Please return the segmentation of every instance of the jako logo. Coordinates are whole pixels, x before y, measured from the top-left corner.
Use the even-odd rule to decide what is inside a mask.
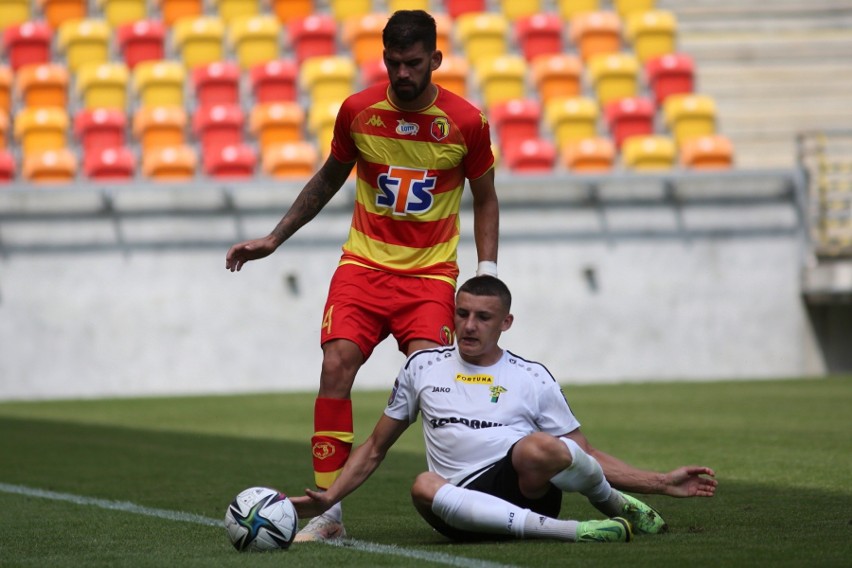
[[[423,213],[429,210],[433,203],[433,196],[431,192],[436,188],[436,177],[427,175],[428,170],[422,170],[391,166],[387,172],[378,176],[377,184],[381,192],[376,199],[376,206],[391,208],[393,213],[399,215]]]

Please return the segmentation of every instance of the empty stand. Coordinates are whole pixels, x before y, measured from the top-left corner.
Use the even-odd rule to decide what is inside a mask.
[[[341,101],[321,101],[315,104],[312,104],[308,112],[308,131],[316,138],[319,151],[325,158],[330,152],[330,146],[333,136],[333,129],[336,117],[341,105]]]
[[[476,75],[484,106],[488,108],[496,104],[507,100],[524,98],[526,93],[526,77],[528,68],[525,60],[520,55],[506,54],[482,60],[476,67]]]
[[[262,151],[262,169],[265,174],[280,179],[306,179],[312,176],[318,164],[319,154],[313,144],[306,141],[297,141],[265,147]]]
[[[352,59],[346,56],[326,56],[322,57],[313,57],[305,61],[300,68],[299,85],[307,92],[314,103],[321,101],[341,101],[353,93],[356,68]]]
[[[143,175],[156,181],[183,181],[193,179],[196,170],[198,159],[195,150],[187,145],[176,145],[178,146],[159,147],[143,153],[142,168]]]
[[[645,64],[645,75],[648,85],[654,96],[657,106],[661,105],[667,97],[673,94],[685,94],[694,92],[695,74],[694,63],[691,57],[682,53],[668,54],[649,59]]]
[[[165,25],[159,20],[143,20],[119,25],[116,30],[116,39],[118,50],[127,66],[132,69],[139,63],[145,61],[160,60],[164,58]]]
[[[279,21],[283,24],[287,24],[294,19],[307,17],[314,13],[316,9],[314,0],[270,0],[269,3],[272,10]]]
[[[289,20],[287,28],[287,35],[295,53],[297,63],[300,64],[309,57],[335,55],[337,51],[336,39],[338,28],[338,23],[333,17],[326,14],[316,14],[310,16]]]
[[[88,18],[80,20],[69,20],[60,25],[58,39],[58,49],[63,54],[69,68],[72,72],[76,72],[83,64],[102,63],[109,61],[109,46],[111,35],[111,30],[108,23],[101,19]]]
[[[612,53],[593,56],[588,63],[587,70],[598,101],[602,106],[617,99],[637,96],[639,88],[638,80],[639,64],[635,56],[629,53]]]
[[[148,17],[147,4],[147,0],[97,0],[97,4],[99,9],[108,23],[113,27],[138,21],[143,20]]]
[[[68,103],[68,96],[69,74],[63,65],[51,63],[24,66],[15,75],[15,91],[19,99],[25,107],[58,107],[65,108]]]
[[[46,23],[37,21],[30,21],[6,27],[3,33],[3,44],[10,66],[16,71],[26,65],[45,63],[51,62],[51,46],[52,30]]]
[[[632,14],[650,11],[655,9],[657,4],[657,0],[612,0],[612,4],[619,16],[626,21]]]
[[[521,174],[536,173],[552,173],[556,159],[556,148],[550,140],[537,138],[526,140],[507,146],[503,151],[504,161],[512,172]]]
[[[255,16],[260,14],[260,0],[211,0],[214,12],[227,24],[231,24],[239,18]]]
[[[301,105],[295,102],[279,102],[258,105],[252,108],[249,121],[249,128],[251,133],[258,141],[262,150],[274,145],[304,140],[303,130],[305,125],[305,113]]]
[[[569,22],[575,15],[583,13],[600,11],[601,7],[601,0],[556,0],[559,15],[564,21]]]
[[[138,64],[134,69],[132,75],[132,88],[140,106],[175,106],[182,107],[184,103],[184,85],[186,74],[184,66],[178,62],[170,61],[147,61]]]
[[[624,166],[628,169],[638,171],[651,171],[671,169],[675,165],[676,149],[674,141],[669,137],[658,135],[649,135],[647,136],[634,136],[626,139],[622,148],[622,157]]]
[[[224,19],[211,16],[201,16],[194,18],[185,18],[177,20],[172,29],[172,42],[179,53],[184,64],[191,69],[204,64],[210,63],[224,59],[224,51],[223,42],[225,31]]]
[[[229,43],[237,56],[237,60],[244,70],[274,60],[278,57],[280,49],[279,42],[279,37],[281,33],[281,25],[275,17],[270,15],[256,15],[258,16],[237,18],[230,23],[228,35]]]
[[[201,150],[204,155],[217,152],[223,147],[240,144],[243,140],[243,131],[245,123],[245,116],[240,106],[223,104],[203,107],[198,108],[193,115],[192,122],[193,132],[201,144]]]
[[[508,38],[509,22],[502,14],[490,12],[464,13],[458,17],[455,24],[456,41],[462,48],[462,52],[475,68],[481,61],[508,53]]]
[[[386,0],[388,10],[389,14],[399,10],[418,10],[430,11],[430,0]]]
[[[344,24],[342,36],[343,42],[347,47],[357,65],[362,65],[367,62],[381,59],[383,55],[382,33],[388,17],[386,14],[370,13],[348,19]]]
[[[614,166],[616,151],[615,147],[611,139],[600,137],[592,137],[568,143],[560,150],[560,161],[565,168],[573,172],[582,173],[598,173],[610,171]]]
[[[334,18],[339,22],[344,22],[352,18],[367,14],[372,11],[372,0],[327,0]]]
[[[14,138],[21,145],[24,156],[44,150],[64,148],[67,144],[67,135],[69,127],[69,118],[65,108],[51,107],[44,108],[24,108],[16,114],[14,126]]]
[[[597,12],[581,12],[572,17],[570,21],[570,41],[577,46],[578,52],[585,62],[598,55],[614,53],[620,51],[622,42],[621,19],[612,11],[599,11]]]
[[[0,32],[11,26],[15,26],[28,21],[32,18],[31,6],[32,2],[29,0],[0,0],[0,10],[2,10],[3,16],[2,21],[0,21]]]
[[[542,113],[541,105],[536,100],[528,99],[512,99],[494,105],[489,111],[489,121],[493,126],[499,140],[501,149],[504,153],[508,153],[507,147],[522,141],[539,137],[539,124]]]
[[[563,50],[563,21],[558,15],[551,13],[537,13],[520,18],[514,22],[514,33],[516,42],[525,58],[531,62],[537,57],[541,55],[560,54]]]
[[[11,152],[4,149],[0,149],[0,182],[10,182],[14,180],[16,175],[16,166],[14,158]]]
[[[41,150],[27,154],[23,157],[22,174],[25,180],[35,183],[66,183],[71,181],[76,177],[77,167],[77,158],[67,147],[47,150]]]
[[[604,116],[608,127],[612,135],[616,147],[620,149],[625,139],[631,136],[652,134],[654,130],[655,107],[652,101],[641,97],[629,97],[608,103],[604,108]]]
[[[542,0],[497,0],[497,3],[502,13],[511,21],[516,21],[522,18],[528,17],[542,12]]]
[[[470,71],[466,57],[460,55],[444,54],[440,67],[433,72],[432,76],[433,82],[450,91],[462,97],[468,97],[468,78]]]
[[[701,136],[687,140],[680,146],[680,162],[686,169],[730,169],[734,163],[734,149],[732,143],[727,137],[718,134]]]
[[[531,78],[541,100],[545,103],[556,98],[566,98],[578,96],[582,93],[582,65],[579,57],[572,54],[561,54],[543,55],[534,59],[531,66]]]
[[[172,27],[178,19],[187,18],[196,18],[200,16],[204,13],[204,0],[153,0],[155,5],[159,8],[162,20],[167,27]]]
[[[625,34],[640,62],[644,63],[652,58],[676,52],[677,25],[676,16],[669,10],[653,10],[653,11],[633,13],[627,20]]]
[[[73,128],[75,137],[81,145],[84,154],[88,155],[98,150],[106,148],[116,148],[125,146],[127,139],[126,133],[127,125],[127,117],[123,110],[99,108],[95,109],[86,109],[78,112],[74,118]]]
[[[484,12],[487,8],[487,4],[486,0],[443,0],[442,4],[451,18],[455,19],[464,14],[471,13]]]
[[[208,106],[218,104],[240,104],[240,81],[241,71],[237,64],[227,61],[221,61],[199,66],[192,71],[191,79],[198,106]]]
[[[246,178],[254,175],[257,162],[257,155],[253,148],[244,144],[235,144],[213,149],[209,152],[205,151],[203,159],[203,170],[206,175],[218,178]]]
[[[705,95],[695,94],[684,94],[680,95],[673,95],[666,99],[663,108],[664,119],[667,127],[672,133],[679,147],[689,139],[716,133],[716,106],[713,98]]]
[[[256,103],[265,103],[283,101],[296,101],[298,92],[297,85],[298,70],[296,64],[290,60],[275,60],[251,69],[249,73],[250,88]]]
[[[553,132],[554,140],[559,148],[564,148],[566,144],[580,140],[596,137],[598,132],[597,125],[599,114],[599,107],[593,99],[585,97],[574,97],[565,99],[554,99],[545,104],[544,111],[544,119],[549,129]]]
[[[88,2],[85,0],[37,0],[35,3],[39,6],[46,22],[53,28],[57,29],[66,21],[83,19],[87,17],[88,13]],[[4,19],[7,14],[4,8]]]
[[[127,67],[124,63],[111,62],[82,65],[77,74],[76,83],[76,91],[83,103],[83,108],[113,108],[123,110],[127,108],[127,88],[129,80],[129,72]]]
[[[91,179],[112,181],[133,179],[136,168],[136,160],[132,151],[125,147],[112,147],[110,148],[102,148],[86,153],[83,163],[83,171],[85,176]]]
[[[0,64],[0,114],[9,115],[12,107],[13,75],[11,68],[5,65]]]
[[[133,136],[140,144],[144,156],[156,149],[166,147],[177,147],[185,144],[186,140],[187,114],[182,107],[168,106],[151,106],[139,108],[133,116]]]

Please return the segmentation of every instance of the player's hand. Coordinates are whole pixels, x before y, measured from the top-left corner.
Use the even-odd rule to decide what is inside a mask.
[[[665,494],[675,497],[712,497],[715,493],[718,482],[714,479],[715,473],[712,469],[701,466],[684,466],[665,474],[664,479],[665,488],[664,489]]]
[[[328,497],[326,492],[320,492],[307,489],[305,491],[306,495],[297,497],[293,496],[289,497],[295,508],[300,518],[309,518],[319,516],[330,508],[335,504]]]
[[[226,256],[226,268],[232,272],[240,270],[247,261],[254,260],[266,257],[276,250],[278,245],[268,236],[263,238],[242,242],[234,245],[230,248]]]

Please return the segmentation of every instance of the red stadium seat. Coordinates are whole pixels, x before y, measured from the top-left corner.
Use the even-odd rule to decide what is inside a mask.
[[[206,64],[196,68],[192,72],[191,79],[196,95],[197,102],[199,107],[221,104],[239,104],[240,100],[239,84],[241,71],[237,63],[225,61]]]
[[[250,86],[256,103],[263,103],[293,101],[297,100],[298,92],[297,86],[298,68],[292,60],[275,60],[252,68],[249,73]]]
[[[287,26],[288,37],[296,56],[296,60],[299,65],[308,57],[333,55],[337,53],[336,41],[338,28],[336,20],[328,14],[316,14],[303,18],[298,18],[290,21]]]
[[[51,62],[51,41],[53,32],[46,23],[37,21],[29,21],[21,24],[7,27],[3,35],[3,42],[5,51],[12,69],[16,71],[26,65]]]
[[[604,118],[612,134],[616,147],[620,149],[624,140],[631,136],[652,134],[654,130],[654,124],[655,108],[653,102],[647,99],[636,97],[629,97],[608,103],[604,108]]]
[[[88,109],[78,112],[74,119],[74,131],[75,137],[80,143],[85,154],[88,155],[100,149],[107,148],[117,148],[125,145],[126,139],[127,118],[124,112],[118,109]]]
[[[129,69],[133,69],[138,62],[164,59],[164,48],[165,28],[161,20],[143,20],[120,25],[116,30],[116,39],[119,51]]]
[[[513,173],[551,173],[554,167],[557,152],[554,144],[548,140],[537,138],[532,138],[508,146],[504,152],[504,161]]]
[[[84,160],[84,175],[90,179],[105,180],[128,180],[134,177],[136,166],[136,160],[131,150],[126,147],[115,147],[113,148],[103,148],[86,153]]]
[[[0,150],[0,182],[10,182],[14,180],[16,172],[15,162],[11,152],[8,150]]]
[[[487,11],[486,0],[444,0],[443,3],[449,15],[454,19],[464,14],[474,12],[482,12]]]
[[[254,176],[257,160],[257,155],[253,148],[244,144],[236,144],[220,147],[213,151],[204,153],[203,166],[205,175],[220,178],[244,178]]]
[[[383,59],[383,57],[375,60],[369,61],[360,66],[361,80],[362,85],[365,87],[388,81],[387,69]]]
[[[243,129],[245,121],[244,113],[238,105],[213,105],[211,106],[198,108],[193,115],[192,125],[195,136],[200,140],[203,153],[205,157],[209,154],[213,154],[223,147],[240,144],[243,140]]]
[[[689,94],[694,92],[694,62],[690,56],[683,54],[669,54],[650,59],[645,64],[645,74],[648,85],[653,93],[658,106],[662,104],[669,95],[676,94]]]
[[[557,14],[551,13],[539,13],[518,19],[514,24],[514,30],[516,41],[526,59],[531,62],[539,55],[556,54],[563,52],[563,22]]]
[[[502,153],[510,154],[510,146],[520,143],[525,140],[539,138],[539,125],[542,111],[541,106],[537,101],[528,99],[512,99],[494,105],[489,111],[489,119],[494,128],[499,140]]]

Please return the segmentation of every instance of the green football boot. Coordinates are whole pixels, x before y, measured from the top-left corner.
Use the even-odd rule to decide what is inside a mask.
[[[622,516],[629,520],[637,534],[656,534],[666,532],[668,528],[667,524],[656,510],[635,498],[627,494],[621,493],[625,503],[622,510]]]
[[[630,542],[633,534],[630,523],[626,520],[620,517],[616,517],[606,520],[580,522],[577,529],[577,542]]]

